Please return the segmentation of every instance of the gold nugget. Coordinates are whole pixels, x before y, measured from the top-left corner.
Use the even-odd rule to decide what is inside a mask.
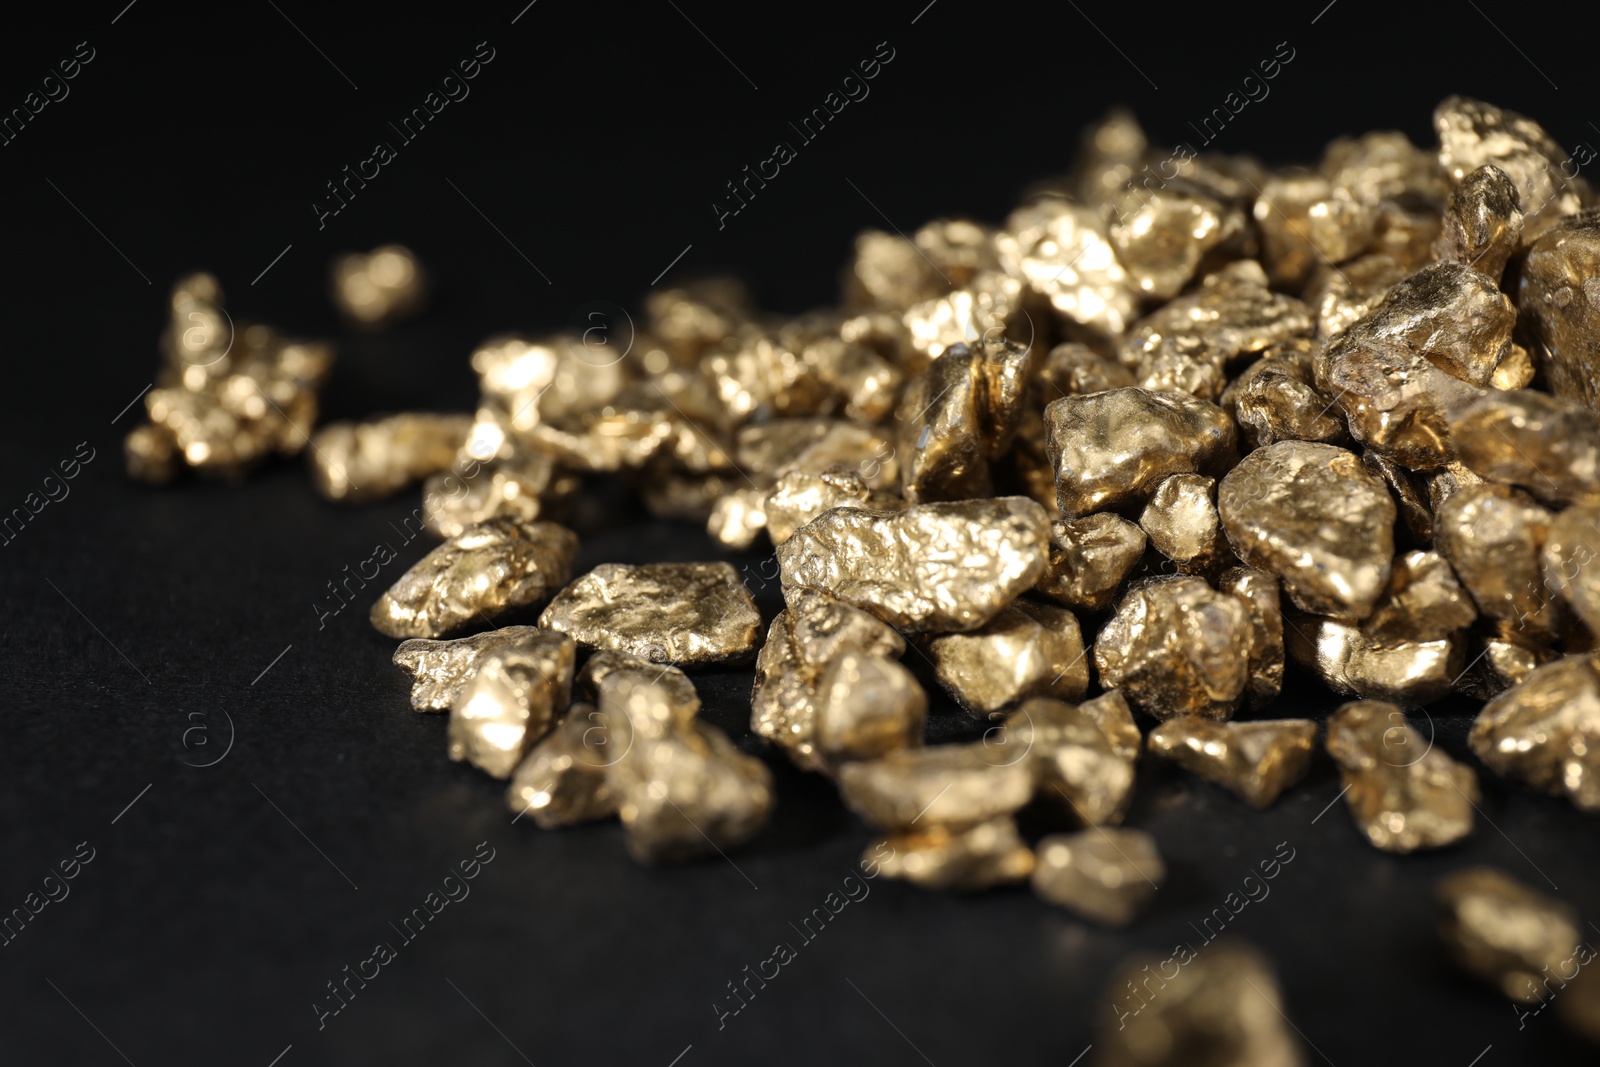
[[[1564,985],[1562,970],[1573,965],[1580,934],[1574,909],[1529,889],[1495,868],[1477,867],[1452,874],[1439,882],[1435,892],[1446,913],[1440,933],[1460,966],[1498,988],[1504,995],[1520,1003],[1537,1003]]]
[[[508,648],[530,646],[542,633],[536,626],[516,625],[454,640],[411,639],[402,642],[393,655],[392,662],[414,676],[410,702],[417,711],[448,711],[456,702],[462,690],[476,672],[481,661],[490,653]]]
[[[1047,561],[1048,522],[1041,506],[1022,497],[918,505],[892,514],[845,507],[830,511],[796,532],[776,551],[787,600],[806,590],[821,591],[868,611],[903,632],[969,631],[983,625],[1040,578]]]
[[[1581,811],[1600,812],[1600,670],[1590,655],[1572,655],[1538,667],[1519,682],[1490,701],[1479,714],[1468,736],[1473,752],[1496,773],[1523,780],[1547,792],[1568,797]]]
[[[748,661],[757,648],[760,618],[750,593],[730,563],[604,564],[573,582],[557,595],[540,617],[541,627],[567,632],[583,647],[624,651],[655,661],[693,667]]]
[[[1096,827],[1074,834],[1049,835],[1039,842],[1031,883],[1037,896],[1109,926],[1125,926],[1145,907],[1167,873],[1152,836],[1142,831],[1122,828],[1105,829]]]
[[[1002,816],[963,829],[932,825],[922,829],[893,834],[869,844],[863,855],[862,864],[876,863],[885,876],[903,880],[919,887],[970,892],[1024,880],[1034,868],[1034,855],[1018,833],[1013,819]]]
[[[450,712],[449,755],[452,760],[467,760],[495,778],[508,778],[531,746],[548,731],[570,702],[574,646],[565,634],[540,633],[523,643],[491,651],[482,657],[474,674],[462,689]]]
[[[542,521],[524,525],[500,518],[469,529],[433,549],[382,595],[370,611],[372,626],[390,637],[443,637],[481,621],[490,624],[514,610],[542,603],[568,580],[577,545],[576,535],[566,528]]]
[[[1071,701],[1082,697],[1088,685],[1088,665],[1078,620],[1068,609],[1020,598],[977,630],[933,637],[925,643],[937,680],[965,711],[977,719],[997,717],[1004,709],[1030,696],[1051,696]]]
[[[1267,808],[1286,790],[1301,781],[1307,772],[1318,728],[1314,721],[1297,719],[1218,723],[1190,715],[1162,723],[1148,736],[1151,753],[1173,761],[1205,779],[1229,789],[1255,808]]]
[[[385,245],[365,254],[348,254],[335,259],[332,272],[332,288],[334,300],[340,311],[355,324],[368,329],[382,329],[416,313],[426,297],[427,279],[414,254],[406,247],[399,245]]]
[[[1448,845],[1471,833],[1479,791],[1473,770],[1457,763],[1411,726],[1395,704],[1369,700],[1345,704],[1329,719],[1326,748],[1338,765],[1346,787],[1345,798],[1359,828],[1377,849],[1400,853]]]

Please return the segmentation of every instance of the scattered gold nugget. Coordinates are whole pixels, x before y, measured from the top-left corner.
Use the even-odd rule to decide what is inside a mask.
[[[574,645],[566,635],[542,631],[524,642],[488,652],[479,660],[475,671],[458,696],[450,712],[449,753],[451,760],[467,760],[495,778],[508,778],[532,744],[546,734],[570,701]]]
[[[1568,797],[1581,811],[1600,812],[1600,669],[1590,654],[1567,656],[1538,667],[1485,705],[1474,723],[1468,739],[1474,752],[1490,769],[1508,777],[1519,778],[1544,791]]]
[[[1033,792],[1034,771],[1026,761],[1005,762],[994,758],[987,746],[977,743],[902,750],[875,761],[846,763],[839,771],[838,782],[844,801],[866,821],[885,830],[907,831],[920,826],[966,827],[1015,812],[1028,802]]]
[[[1023,497],[1002,498],[918,505],[892,514],[847,507],[832,510],[797,531],[777,549],[785,596],[791,601],[802,590],[818,590],[862,608],[903,632],[942,632],[971,630],[983,625],[1038,580],[1047,563],[1048,521],[1042,506]]]
[[[692,667],[748,661],[757,648],[760,618],[750,594],[730,563],[605,564],[579,578],[560,592],[540,616],[541,627],[566,632],[584,647],[625,651],[654,661]]]
[[[1359,827],[1375,848],[1400,853],[1448,845],[1471,833],[1479,791],[1473,770],[1456,762],[1409,724],[1400,708],[1391,703],[1369,700],[1342,705],[1328,721],[1326,748],[1338,765],[1347,790],[1344,797]]]
[[[1129,923],[1155,894],[1167,871],[1152,837],[1141,830],[1095,827],[1073,834],[1048,835],[1038,843],[1032,875],[1033,891],[1040,897],[1111,927]]]
[[[1477,867],[1452,874],[1439,882],[1435,892],[1446,913],[1440,934],[1461,966],[1496,987],[1510,999],[1523,1003],[1539,1002],[1564,985],[1562,970],[1575,964],[1574,955],[1580,938],[1575,910],[1529,889],[1495,868]]]
[[[542,603],[568,580],[577,546],[576,536],[568,529],[549,522],[522,524],[498,518],[469,529],[433,549],[380,597],[369,613],[373,626],[387,636],[439,638],[480,622],[492,624],[509,612]]]
[[[472,430],[473,420],[468,416],[418,413],[395,415],[364,423],[332,423],[317,432],[312,441],[313,447],[309,455],[313,486],[328,500],[356,503],[382,499],[413,483],[451,467]]]
[[[1201,1064],[1235,1067],[1306,1067],[1306,1055],[1285,1012],[1277,977],[1264,957],[1250,945],[1226,939],[1172,957],[1136,956],[1120,967],[1110,986],[1095,1063],[1099,1067],[1194,1067]],[[1169,978],[1166,970],[1175,963],[1180,964]]]
[[[1091,826],[1120,824],[1131,800],[1137,759],[1143,739],[1119,690],[1078,705],[1050,698],[1028,699],[1005,720],[1002,733],[988,746],[991,763],[1024,763],[1032,767],[1036,780],[1035,790],[1048,808],[1064,812],[1072,823]]]
[[[1024,880],[1034,868],[1034,854],[1018,834],[1013,818],[1002,816],[959,829],[929,824],[926,828],[892,834],[869,845],[863,854],[863,863],[876,862],[884,876],[900,879],[923,888],[974,891]],[[890,850],[887,858],[881,859],[885,846]]]
[[[515,625],[453,640],[410,639],[402,642],[393,655],[392,662],[414,676],[411,697],[412,706],[419,711],[449,711],[487,654],[508,648],[529,646],[543,634],[535,626]]]
[[[369,329],[382,329],[416,313],[421,307],[427,293],[427,279],[415,255],[406,247],[399,245],[385,245],[365,254],[355,253],[342,256],[335,260],[332,271],[332,285],[334,300],[340,311],[355,324]]]
[[[1087,659],[1077,619],[1068,609],[1020,598],[977,630],[936,636],[925,641],[937,680],[968,713],[979,719],[999,716],[1004,709],[1030,696],[1051,696],[1072,701],[1083,696],[1090,680]]]
[[[1228,788],[1256,808],[1267,808],[1286,790],[1301,781],[1308,771],[1318,725],[1307,719],[1265,720],[1221,723],[1185,715],[1158,725],[1147,739],[1151,753],[1169,759],[1205,779]]]

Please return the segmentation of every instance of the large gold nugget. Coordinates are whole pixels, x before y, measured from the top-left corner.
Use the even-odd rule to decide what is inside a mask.
[[[573,704],[567,719],[533,748],[515,771],[507,792],[507,807],[518,815],[529,814],[541,828],[550,829],[615,816],[618,801],[606,782],[606,768],[613,759],[607,730],[596,709],[590,704]]]
[[[1515,112],[1466,97],[1449,96],[1436,107],[1433,119],[1440,143],[1439,161],[1448,178],[1460,183],[1481,166],[1493,163],[1513,181],[1526,217],[1526,228],[1535,237],[1561,216],[1577,212],[1584,202],[1588,185],[1580,178],[1566,176],[1565,168],[1574,164],[1571,158],[1538,123]]]
[[[1198,1067],[1202,1064],[1220,1067],[1306,1067],[1305,1053],[1283,1008],[1283,999],[1276,976],[1263,956],[1248,944],[1225,939],[1195,952],[1184,945],[1174,957],[1136,956],[1122,966],[1110,985],[1095,1067]],[[1176,975],[1166,977],[1176,962]]]
[[[829,760],[876,759],[891,752],[921,745],[928,700],[916,678],[895,659],[847,650],[829,663],[817,684],[815,737],[817,750]]]
[[[1446,846],[1467,836],[1473,829],[1475,806],[1479,796],[1476,778],[1471,769],[1454,761],[1409,724],[1398,705],[1370,700],[1344,704],[1329,718],[1326,748],[1337,764],[1346,787],[1345,799],[1359,828],[1376,848],[1397,853]]]
[[[1562,222],[1532,244],[1523,261],[1516,299],[1524,322],[1535,341],[1531,353],[1552,394],[1579,402],[1600,412],[1600,303],[1591,298],[1594,279],[1600,275],[1600,211],[1591,210]]]
[[[1052,834],[1039,841],[1031,884],[1037,896],[1108,926],[1125,926],[1147,905],[1167,873],[1152,836],[1140,830],[1121,828],[1105,829],[1096,827],[1073,834]]]
[[[569,633],[583,647],[624,651],[657,662],[693,667],[745,662],[755,653],[760,635],[760,617],[750,593],[730,563],[603,564],[562,590],[540,616],[540,626]]]
[[[1190,394],[1215,402],[1223,393],[1228,365],[1246,355],[1312,332],[1311,310],[1299,300],[1268,290],[1266,276],[1259,263],[1244,259],[1208,276],[1197,290],[1177,298],[1133,326],[1118,353],[1122,363],[1133,368],[1141,387]]]
[[[1030,696],[1050,696],[1073,701],[1083,696],[1089,681],[1085,650],[1077,618],[1066,608],[1019,599],[978,630],[936,636],[926,643],[937,680],[965,711],[977,719],[994,718],[1008,707]]]
[[[991,762],[1030,762],[1037,777],[1037,792],[1049,808],[1067,813],[1073,823],[1091,826],[1120,824],[1131,800],[1137,757],[1142,739],[1125,702],[1117,690],[1084,704],[1074,705],[1049,698],[1029,699],[1007,718],[997,742],[989,742]]]
[[[1138,525],[1113,514],[1097,513],[1079,519],[1055,522],[1051,526],[1048,566],[1034,590],[1073,609],[1096,612],[1109,608],[1124,579],[1144,555],[1147,536]]]
[[[1214,591],[1202,578],[1176,577],[1135,582],[1093,645],[1095,663],[1102,685],[1120,688],[1135,708],[1162,719],[1180,715],[1197,715],[1224,720],[1230,718],[1244,699],[1253,634],[1249,611],[1241,599]]]
[[[374,627],[388,636],[398,638],[440,638],[481,621],[491,624],[506,613],[543,602],[568,581],[578,544],[574,532],[548,521],[523,524],[499,518],[469,529],[433,549],[377,600],[369,616]]]
[[[900,750],[876,761],[847,763],[839,770],[839,790],[847,805],[869,823],[887,831],[905,831],[936,826],[965,827],[1012,814],[1029,802],[1034,786],[1033,768],[1026,760],[1007,763],[983,743]]]
[[[1430,640],[1371,640],[1357,624],[1315,616],[1295,615],[1285,636],[1288,649],[1296,661],[1316,673],[1334,692],[1414,706],[1430,703],[1448,694],[1465,666],[1464,645],[1458,633]]]
[[[1577,505],[1562,511],[1550,524],[1542,553],[1542,567],[1545,585],[1559,593],[1593,635],[1600,635],[1600,567],[1591,566],[1600,554],[1600,505]]]
[[[1531,390],[1495,391],[1479,396],[1458,399],[1445,414],[1458,458],[1471,470],[1490,481],[1515,485],[1542,499],[1557,502],[1600,499],[1600,417],[1581,404]]]
[[[333,423],[316,432],[308,456],[314,489],[327,500],[359,502],[381,499],[432,474],[450,468],[472,429],[473,419],[468,415],[400,414],[365,423]]]
[[[1516,313],[1511,300],[1499,291],[1494,280],[1479,271],[1458,263],[1433,263],[1393,286],[1384,299],[1352,332],[1405,342],[1431,363],[1453,376],[1479,386],[1489,385],[1498,364],[1509,354]]]
[[[1350,452],[1330,445],[1286,440],[1250,453],[1223,479],[1218,494],[1218,511],[1229,541],[1242,562],[1280,577],[1290,599],[1305,610],[1342,619],[1358,620],[1370,614],[1389,577],[1396,509],[1386,487]]]
[[[1377,335],[1358,324],[1330,339],[1315,359],[1316,384],[1325,394],[1336,398],[1345,415],[1350,435],[1365,447],[1412,471],[1430,471],[1448,466],[1454,459],[1445,411],[1456,399],[1477,395],[1472,386],[1438,368],[1403,341]]]
[[[1560,990],[1564,969],[1577,965],[1573,958],[1580,938],[1576,912],[1571,907],[1533,891],[1495,868],[1476,867],[1454,873],[1439,881],[1435,893],[1445,912],[1440,934],[1459,964],[1516,1002],[1532,1004],[1552,994],[1549,982],[1554,977]]]
[[[952,829],[933,825],[908,832],[893,834],[868,844],[861,863],[875,862],[884,876],[900,879],[923,888],[963,891],[976,891],[1025,879],[1034,866],[1034,855],[1019,835],[1013,819],[1005,815],[967,828]]]
[[[1436,549],[1447,559],[1485,617],[1501,622],[1535,640],[1556,636],[1561,624],[1561,601],[1542,580],[1541,556],[1553,515],[1525,495],[1506,486],[1484,484],[1460,489],[1436,510]]]
[[[1508,260],[1516,250],[1521,237],[1524,219],[1516,186],[1504,171],[1490,163],[1470,172],[1452,189],[1446,202],[1441,233],[1434,244],[1438,259],[1465,264],[1496,280],[1501,278]]]
[[[542,633],[522,644],[494,651],[485,656],[451,708],[448,749],[451,760],[467,760],[495,778],[508,778],[534,743],[544,735],[569,705],[575,646],[564,634]]]
[[[1150,752],[1175,762],[1208,781],[1227,788],[1258,809],[1269,807],[1285,790],[1300,782],[1308,771],[1318,725],[1310,719],[1292,719],[1218,723],[1189,715],[1162,723],[1148,736]]]
[[[393,655],[392,662],[414,676],[410,702],[416,711],[447,711],[454,705],[462,690],[488,654],[504,649],[531,645],[542,633],[536,626],[517,625],[454,640],[413,639],[402,642]]]
[[[1047,449],[1055,472],[1059,507],[1064,517],[1075,518],[1100,510],[1144,502],[1162,479],[1178,473],[1223,474],[1236,459],[1236,432],[1232,419],[1218,406],[1190,395],[1127,388],[1055,400],[1046,407]]]
[[[1538,667],[1517,684],[1492,699],[1477,716],[1469,736],[1471,747],[1480,760],[1497,773],[1522,780],[1549,793],[1567,796],[1581,811],[1600,812],[1600,679],[1595,660],[1589,655],[1572,655]]]
[[[785,596],[791,604],[802,590],[817,590],[870,612],[902,632],[943,632],[972,630],[982,625],[1038,580],[1047,563],[1049,522],[1042,506],[1022,496],[918,505],[894,514],[839,507],[801,528],[777,549]]]

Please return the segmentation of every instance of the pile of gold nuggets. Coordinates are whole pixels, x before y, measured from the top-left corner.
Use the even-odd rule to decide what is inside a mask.
[[[1246,157],[1163,152],[1120,112],[1089,131],[1075,172],[1035,187],[1001,226],[944,218],[904,236],[865,231],[844,273],[842,306],[786,319],[759,313],[739,283],[721,278],[650,293],[644,327],[624,352],[574,336],[490,339],[471,356],[482,392],[475,414],[405,414],[318,430],[308,453],[317,489],[331,500],[370,501],[424,481],[423,523],[443,540],[372,606],[372,625],[397,640],[417,711],[447,713],[449,755],[508,783],[508,806],[546,829],[618,816],[636,859],[659,863],[728,850],[757,834],[775,804],[770,770],[699,717],[694,670],[755,662],[750,729],[802,768],[832,778],[849,807],[885,835],[865,852],[887,875],[929,888],[971,890],[1028,880],[1039,897],[1109,925],[1131,921],[1163,880],[1152,836],[1122,826],[1145,750],[1265,808],[1305,776],[1320,730],[1312,718],[1234,718],[1274,705],[1288,657],[1350,701],[1328,717],[1322,743],[1341,771],[1349,813],[1372,846],[1395,854],[1447,846],[1474,832],[1479,772],[1436,747],[1403,714],[1456,692],[1484,701],[1469,738],[1483,768],[1600,812],[1600,412],[1600,205],[1576,162],[1530,118],[1455,96],[1435,110],[1436,148],[1388,131],[1334,141],[1314,168],[1270,169]],[[261,457],[302,447],[331,354],[230,324],[231,352],[202,365],[185,341],[192,319],[223,322],[216,282],[201,274],[177,286],[164,375],[126,449],[135,476],[163,482],[184,467],[233,477]],[[1303,1063],[1268,966],[1251,950],[1203,951],[1172,992],[1102,1042],[1106,1064]],[[1446,938],[1465,966],[1523,1004],[1543,998],[1580,939],[1572,909],[1482,867],[1441,883]],[[730,562],[606,564],[574,577],[577,535],[556,522],[587,476],[621,475],[656,515],[702,523],[729,550],[773,544],[786,608],[764,629],[751,592]],[[350,261],[337,274],[365,325],[417,306],[421,271],[389,250],[381,279]],[[979,742],[923,745],[928,699],[919,675],[991,728]],[[1600,972],[1584,970],[1560,1004],[1573,1027],[1600,1041]],[[1053,812],[1065,830],[1029,845],[1013,818],[1026,805]],[[200,336],[207,357],[225,334]]]

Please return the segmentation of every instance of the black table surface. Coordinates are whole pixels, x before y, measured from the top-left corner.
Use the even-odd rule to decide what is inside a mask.
[[[476,388],[465,357],[485,335],[565,328],[597,301],[635,310],[650,287],[720,270],[746,277],[764,306],[789,313],[830,302],[853,235],[865,226],[908,231],[940,214],[1000,220],[1025,184],[1069,165],[1081,127],[1119,101],[1138,110],[1157,142],[1198,141],[1193,125],[1241,90],[1253,94],[1209,147],[1284,162],[1312,159],[1331,137],[1391,127],[1431,144],[1430,109],[1451,91],[1480,96],[1539,117],[1563,144],[1600,143],[1582,88],[1593,61],[1571,15],[1497,3],[1146,6],[1080,2],[1049,10],[951,0],[759,10],[685,0],[607,8],[550,0],[419,10],[360,3],[331,13],[286,0],[217,13],[202,5],[112,1],[7,22],[3,107],[56,95],[0,148],[4,211],[6,403],[0,507],[9,513],[74,453],[94,458],[4,547],[0,737],[1,915],[54,896],[0,951],[0,1062],[8,1064],[356,1064],[1075,1063],[1110,1017],[1101,999],[1114,965],[1136,951],[1168,956],[1267,858],[1294,856],[1227,928],[1272,958],[1311,1063],[1592,1063],[1550,1011],[1526,1016],[1453,970],[1436,938],[1432,885],[1443,873],[1486,862],[1573,904],[1600,938],[1594,823],[1563,802],[1485,774],[1478,830],[1459,847],[1405,858],[1377,853],[1358,836],[1327,758],[1268,812],[1146,760],[1129,822],[1154,834],[1171,873],[1148,915],[1121,932],[1088,925],[1018,889],[960,897],[877,879],[810,941],[796,927],[846,882],[871,835],[823,782],[766,753],[779,787],[776,817],[753,843],[722,858],[653,870],[630,861],[615,823],[550,833],[511,820],[500,785],[444,757],[445,718],[410,711],[405,680],[359,604],[320,622],[314,605],[418,504],[414,491],[368,507],[337,507],[314,496],[299,462],[269,466],[241,488],[193,481],[153,490],[124,477],[119,446],[153,373],[167,287],[185,270],[217,271],[234,315],[338,342],[341,357],[323,401],[328,418],[410,409],[469,410]],[[780,607],[767,552],[722,554],[694,524],[650,519],[617,484],[598,484],[576,516],[581,564],[729,558],[746,570],[767,619]],[[439,283],[431,311],[397,333],[368,338],[342,328],[325,294],[330,257],[396,239],[416,249]],[[891,54],[871,83],[739,213],[720,219],[712,203],[873,54]],[[705,715],[750,750],[747,669],[698,674]],[[336,214],[320,217],[312,202],[384,139],[397,154]],[[478,74],[408,143],[388,129],[474,55]],[[1474,705],[1448,700],[1412,720],[1460,759]],[[1339,701],[1294,670],[1270,716],[1325,716]],[[783,943],[796,955],[734,1015],[730,989]],[[382,944],[395,956],[334,1015],[329,990]],[[446,888],[457,896],[410,940],[400,922]],[[963,715],[937,697],[929,736],[971,734]],[[445,879],[473,857],[493,856],[463,888]],[[1244,81],[1264,60],[1288,54],[1270,83]],[[402,547],[385,580],[426,551],[421,539]],[[78,56],[71,82],[42,80]],[[45,880],[76,855],[75,879]]]

